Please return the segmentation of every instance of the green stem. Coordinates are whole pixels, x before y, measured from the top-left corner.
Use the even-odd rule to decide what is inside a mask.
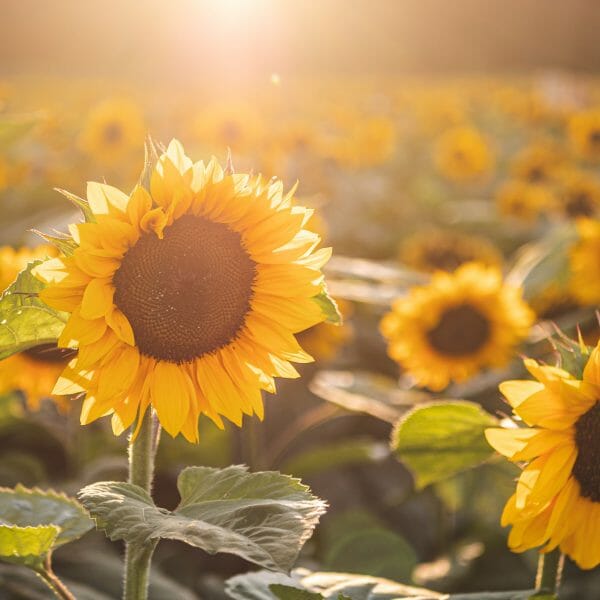
[[[145,414],[137,439],[129,444],[129,483],[135,484],[150,493],[153,479],[158,425],[153,417],[152,410],[148,409]],[[128,543],[126,544],[124,586],[123,600],[146,600],[148,596],[148,588],[151,560],[157,542],[152,542],[141,545]]]
[[[557,594],[559,589],[564,561],[564,555],[557,549],[553,551],[545,554],[540,554],[538,562],[538,569],[536,579],[536,590],[553,594]]]
[[[52,568],[51,563],[51,555],[49,552],[44,562],[44,566],[35,570],[38,574],[59,599],[64,600],[76,600],[73,595],[61,580],[57,577]]]

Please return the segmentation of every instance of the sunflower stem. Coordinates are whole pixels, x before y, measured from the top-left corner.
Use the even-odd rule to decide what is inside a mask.
[[[74,596],[61,580],[57,577],[52,568],[51,563],[51,555],[49,552],[44,562],[44,566],[40,569],[36,569],[36,572],[59,599],[64,600],[75,600]]]
[[[540,554],[538,562],[538,569],[536,579],[536,590],[546,592],[553,594],[557,594],[560,584],[564,560],[564,555],[557,549],[548,553]]]
[[[143,488],[150,494],[153,480],[155,455],[158,443],[158,426],[150,408],[145,414],[137,438],[129,444],[129,482]],[[127,542],[125,557],[124,589],[123,600],[146,600],[148,596],[148,590],[151,560],[157,542],[151,542],[141,545]]]

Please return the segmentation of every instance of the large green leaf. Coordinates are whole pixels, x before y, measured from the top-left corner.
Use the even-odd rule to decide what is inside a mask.
[[[478,404],[464,401],[450,401],[430,403],[412,410],[397,424],[392,437],[392,446],[398,456],[413,472],[416,486],[421,488],[431,483],[439,481],[480,464],[489,458],[494,452],[485,441],[484,430],[497,424],[496,419],[484,411]]]
[[[92,523],[82,508],[76,501],[56,492],[25,488],[19,485],[14,489],[0,488],[0,559],[37,569],[41,568],[45,558],[54,548],[78,538],[92,528]]]
[[[286,571],[291,568],[303,544],[310,536],[325,508],[325,504],[311,494],[309,489],[298,480],[275,472],[248,473],[245,466],[233,466],[223,469],[192,467],[186,469],[179,475],[178,486],[181,497],[180,505],[172,512],[156,507],[148,494],[138,486],[119,482],[100,482],[83,488],[78,496],[99,526],[113,540],[120,539],[139,544],[162,538],[180,540],[210,553],[225,552],[232,553],[270,569]]]
[[[447,594],[405,585],[386,579],[345,573],[323,572],[313,572],[303,569],[296,569],[290,578],[264,570],[235,576],[226,581],[226,590],[229,596],[235,600],[262,600],[295,599],[292,590],[296,589],[318,594],[325,600],[338,600],[347,598],[353,600],[528,600],[535,591],[480,592],[464,594]],[[297,599],[319,598],[319,596],[301,596]]]
[[[45,557],[52,548],[59,533],[59,528],[54,525],[45,525],[21,527],[12,525],[0,525],[0,560],[28,566],[34,569],[41,568]]]
[[[92,522],[77,501],[53,490],[45,491],[38,489],[28,489],[18,484],[15,489],[0,488],[0,524],[9,526],[28,527],[35,527],[43,525],[53,525],[59,527],[59,532],[54,543],[54,548],[79,538],[93,527]]]
[[[319,595],[306,598],[322,598],[326,600],[338,600],[343,597],[352,600],[401,600],[411,598],[421,600],[446,600],[447,596],[437,592],[405,585],[386,579],[345,573],[313,572],[303,569],[296,569],[289,578],[265,570],[235,576],[226,581],[226,590],[229,596],[235,600],[277,600],[278,596],[273,591],[273,586],[281,586],[274,589],[280,593],[279,598],[293,598],[293,596],[282,595],[285,591],[285,587],[309,592]]]
[[[269,589],[278,600],[322,600],[323,596],[318,593],[311,592],[294,587],[281,584],[270,584]]]
[[[38,297],[39,292],[44,288],[44,284],[33,276],[31,272],[32,268],[41,263],[41,261],[32,261],[18,276],[16,280],[4,293],[0,298],[0,360],[16,353],[43,344],[55,343],[60,335],[68,318],[67,314],[53,309],[44,304]]]

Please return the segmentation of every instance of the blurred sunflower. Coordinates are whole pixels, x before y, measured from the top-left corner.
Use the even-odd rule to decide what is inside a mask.
[[[516,180],[506,182],[497,192],[495,199],[498,210],[500,214],[518,219],[527,222],[534,222],[540,215],[545,214],[554,209],[556,202],[555,196],[544,186],[532,184]]]
[[[413,376],[418,384],[436,391],[444,389],[450,381],[464,381],[485,367],[504,365],[510,358],[517,343],[525,338],[533,321],[534,315],[522,298],[520,289],[504,283],[498,269],[475,263],[467,263],[453,273],[435,272],[429,285],[413,287],[406,296],[395,301],[390,312],[385,315],[380,324],[380,331],[388,341],[388,354]]]
[[[520,151],[514,159],[511,165],[511,171],[514,177],[532,184],[539,184],[547,182],[551,180],[556,171],[564,161],[564,159],[559,150],[550,143],[537,143]]]
[[[512,461],[526,463],[517,483],[516,491],[507,502],[502,517],[502,526],[513,525],[508,540],[509,547],[517,552],[541,546],[544,553],[558,547],[584,569],[591,569],[600,563],[600,433],[600,356],[597,347],[592,353],[583,372],[581,381],[562,369],[541,365],[530,359],[525,359],[525,366],[537,381],[505,381],[499,388],[518,416],[527,424],[528,428],[488,429],[485,434],[491,446]]]
[[[354,167],[373,167],[384,163],[391,159],[396,149],[397,136],[394,123],[391,119],[380,116],[363,117],[355,119],[347,130],[343,131],[340,137],[336,139],[333,155],[343,165]]]
[[[245,104],[231,105],[226,104],[221,106],[207,106],[196,116],[191,130],[204,148],[216,148],[225,149],[230,148],[234,154],[246,156],[253,153],[262,142],[266,129],[259,114],[254,110]]]
[[[17,390],[23,392],[29,410],[39,410],[42,399],[52,398],[62,412],[69,408],[64,398],[51,395],[52,389],[58,377],[69,361],[73,353],[69,350],[59,349],[53,345],[45,344],[0,360],[0,395]],[[20,271],[26,268],[29,262],[55,256],[57,252],[53,246],[41,245],[33,249],[23,247],[17,250],[7,246],[0,247],[0,290],[7,288],[14,280]]]
[[[577,222],[579,238],[573,247],[570,255],[571,277],[571,288],[573,295],[583,303],[592,305],[600,303],[600,220],[582,219]]]
[[[592,217],[596,215],[600,207],[600,182],[594,177],[584,172],[570,169],[560,176],[560,189],[557,195],[557,210],[565,217],[571,219],[582,217]]]
[[[274,378],[299,376],[289,361],[309,362],[313,359],[300,348],[293,334],[321,322],[325,318],[314,297],[323,290],[323,276],[320,270],[331,254],[330,249],[314,250],[321,238],[304,227],[312,211],[293,205],[292,194],[283,195],[281,182],[262,183],[260,178],[226,173],[215,161],[192,163],[175,139],[158,161],[151,175],[150,191],[138,185],[130,196],[108,185],[89,183],[87,197],[97,221],[71,226],[72,235],[79,245],[72,256],[51,260],[36,268],[36,274],[49,285],[40,295],[49,305],[72,313],[58,343],[62,347],[78,347],[78,355],[65,370],[55,389],[56,393],[86,392],[80,421],[85,424],[112,412],[113,433],[120,434],[152,405],[164,429],[173,436],[181,432],[188,441],[198,441],[198,418],[202,412],[223,428],[222,416],[241,426],[243,414],[263,416],[261,389],[275,391]]]
[[[583,158],[588,160],[595,161],[600,160],[600,109],[590,109],[575,113],[571,117],[568,124],[568,132],[569,140],[574,151]]]
[[[131,154],[140,151],[146,131],[143,116],[139,108],[134,102],[124,99],[111,99],[96,105],[90,112],[84,124],[79,140],[82,150],[101,163],[110,165],[118,163]]]
[[[434,158],[436,166],[441,174],[451,180],[459,182],[464,182],[476,179],[484,175],[490,171],[493,165],[493,156],[489,144],[476,129],[469,127],[457,127],[447,131],[437,139],[434,149]]]
[[[503,261],[501,253],[493,244],[484,237],[466,234],[450,230],[432,228],[415,233],[402,242],[399,249],[399,260],[408,266],[419,271],[432,272],[439,270],[452,272],[464,263],[476,261],[488,266],[501,267]]]

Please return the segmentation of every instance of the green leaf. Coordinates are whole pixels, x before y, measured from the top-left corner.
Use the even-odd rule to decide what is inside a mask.
[[[0,488],[0,524],[4,525],[21,527],[49,525],[57,526],[59,531],[54,544],[54,548],[79,538],[93,527],[92,522],[77,501],[53,490],[44,491],[36,488],[30,490],[18,484],[15,489]]]
[[[56,525],[27,526],[23,527],[12,525],[0,525],[0,559],[5,561],[23,565],[35,569],[41,568],[46,555],[53,547],[60,530]]]
[[[100,482],[83,488],[78,496],[95,520],[99,528],[105,530],[111,540],[121,539],[139,544],[162,538],[179,540],[204,550],[209,553],[228,552],[270,569],[286,571],[291,568],[303,544],[310,536],[325,508],[325,504],[311,494],[309,489],[298,480],[275,472],[248,473],[245,466],[233,466],[223,469],[192,467],[186,469],[179,475],[178,486],[181,497],[180,505],[172,512],[156,507],[148,494],[138,486],[119,482]]]
[[[322,287],[322,291],[312,299],[320,306],[322,312],[325,317],[325,322],[336,325],[342,325],[343,320],[336,301],[329,295],[325,283]]]
[[[235,576],[226,581],[226,593],[235,600],[278,600],[271,588],[275,584],[281,585],[276,590],[285,590],[286,587],[319,594],[326,600],[338,600],[342,599],[357,600],[400,600],[414,598],[420,600],[451,600],[448,595],[421,588],[404,585],[388,579],[344,573],[312,572],[305,569],[295,569],[290,578],[264,570]]]
[[[92,523],[78,503],[74,500],[53,491],[44,491],[37,489],[28,489],[19,485],[14,489],[0,488],[0,559],[35,569],[41,569],[47,554],[57,547],[78,538],[92,528]]]
[[[304,590],[298,588],[280,584],[272,584],[268,588],[278,600],[323,600],[323,596],[319,593],[315,593]]]
[[[67,198],[73,205],[81,210],[83,214],[85,222],[96,222],[96,218],[91,209],[88,201],[80,197],[75,194],[63,189],[59,188],[55,188],[55,190]]]
[[[0,359],[4,359],[13,354],[39,345],[56,343],[68,318],[67,313],[57,311],[49,307],[38,298],[39,292],[44,288],[44,284],[33,276],[31,270],[43,261],[32,261],[18,276],[0,298]]]
[[[330,570],[369,575],[380,577],[392,577],[397,580],[404,581],[411,581],[412,572],[417,563],[417,558],[413,549],[403,537],[391,531],[377,527],[361,528],[347,533],[338,538],[328,551],[323,565]]]
[[[497,425],[496,419],[484,411],[478,404],[464,401],[437,402],[416,408],[406,415],[397,425],[392,436],[392,446],[400,460],[404,462],[414,474],[416,487],[420,488],[476,466],[488,459],[493,453],[484,436],[485,429]]]

